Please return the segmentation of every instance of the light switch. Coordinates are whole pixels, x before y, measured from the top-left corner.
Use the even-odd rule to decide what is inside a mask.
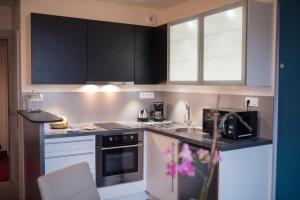
[[[139,98],[142,99],[154,99],[154,92],[140,92],[139,94]]]

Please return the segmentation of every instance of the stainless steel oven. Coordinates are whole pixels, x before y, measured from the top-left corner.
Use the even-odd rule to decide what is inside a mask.
[[[144,153],[143,138],[143,133],[133,132],[123,132],[125,133],[103,136],[96,136],[96,183],[98,187],[113,185],[123,183],[138,181],[143,179],[143,164],[144,160],[143,157]]]

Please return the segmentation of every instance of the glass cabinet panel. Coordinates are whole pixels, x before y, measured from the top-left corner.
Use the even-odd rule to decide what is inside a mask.
[[[243,53],[244,55],[243,46],[244,41],[243,26],[243,7],[242,6],[211,14],[204,16],[203,45],[203,62],[202,77],[203,81],[225,81],[242,82],[244,78],[244,64]]]
[[[180,23],[174,24],[175,25],[170,25],[169,30],[169,81],[178,82],[193,82],[198,81],[198,19],[194,19]]]

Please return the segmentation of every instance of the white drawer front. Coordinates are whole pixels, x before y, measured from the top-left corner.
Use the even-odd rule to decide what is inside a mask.
[[[85,149],[89,149],[94,152],[95,150],[95,136],[80,136],[80,137],[60,138],[50,139],[46,139],[45,142],[45,154],[49,153],[67,151],[71,151]]]
[[[77,154],[81,155],[82,154],[87,154],[91,153],[95,154],[95,149],[87,148],[85,149],[78,149],[70,150],[60,151],[46,152],[45,155],[45,159],[51,158],[54,157],[73,156]]]
[[[95,154],[90,152],[91,153],[87,153],[79,155],[78,154],[76,155],[60,156],[47,158],[45,160],[45,172],[46,174],[63,168],[76,164],[83,162],[87,162],[88,163],[92,173],[95,174]]]
[[[56,142],[70,142],[74,141],[89,140],[95,140],[95,136],[93,135],[89,135],[91,136],[81,136],[69,137],[55,138],[45,139],[45,144]]]

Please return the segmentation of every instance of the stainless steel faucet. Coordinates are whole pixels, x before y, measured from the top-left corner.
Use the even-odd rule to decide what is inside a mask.
[[[184,118],[185,118],[184,120],[184,124],[188,127],[190,127],[192,123],[191,119],[190,104],[187,100],[187,102],[185,104],[187,114],[187,118],[186,120],[186,114]]]

